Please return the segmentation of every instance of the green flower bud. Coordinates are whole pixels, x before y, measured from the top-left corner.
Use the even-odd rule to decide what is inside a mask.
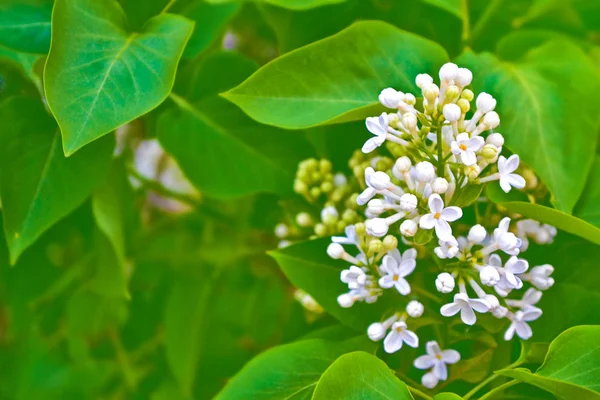
[[[313,225],[313,221],[311,215],[305,212],[302,212],[296,215],[296,222],[299,226],[304,227],[308,227]]]
[[[487,144],[485,145],[484,145],[481,151],[481,154],[487,162],[494,162],[498,154],[498,149],[493,145]]]
[[[308,171],[312,171],[317,170],[319,164],[317,160],[313,158],[306,160],[306,168]]]
[[[315,171],[311,173],[310,178],[312,182],[317,182],[321,181],[323,176],[319,173],[319,172]]]
[[[347,225],[347,223],[343,221],[338,221],[337,224],[336,232],[344,232],[345,229]]]
[[[357,214],[355,210],[350,209],[346,209],[343,213],[342,215],[342,219],[347,223],[349,224],[352,223],[357,220],[358,215]]]
[[[395,236],[391,235],[386,235],[383,241],[383,244],[386,252],[397,248],[398,244],[398,240]]]
[[[296,179],[294,182],[294,191],[299,194],[305,194],[308,192],[308,188],[307,186],[302,180]]]
[[[449,103],[458,98],[460,91],[460,89],[455,85],[450,85],[447,89],[445,94],[444,101],[445,103]]]
[[[321,191],[326,194],[331,192],[333,190],[333,186],[332,182],[328,181],[327,182],[323,182],[320,187]]]
[[[470,109],[470,102],[467,100],[463,98],[462,98],[457,101],[457,105],[459,106],[463,114],[468,112]]]
[[[364,236],[366,232],[366,228],[364,223],[360,222],[360,223],[355,224],[355,229],[358,237],[363,236]]]
[[[318,223],[315,227],[314,231],[317,236],[322,237],[327,235],[328,233],[327,227],[323,224],[322,223]]]
[[[321,191],[320,188],[316,187],[314,187],[310,189],[310,196],[315,199],[316,199],[321,195]]]
[[[330,161],[326,159],[321,159],[319,163],[321,173],[326,174],[332,171],[332,165]]]
[[[470,102],[474,99],[474,93],[469,89],[464,89],[461,95],[461,99],[464,99]]]
[[[526,189],[531,190],[536,189],[539,183],[539,182],[537,177],[534,172],[531,169],[525,168],[521,171],[520,172],[521,174],[525,180],[526,184]]]
[[[384,245],[382,241],[378,239],[374,239],[369,242],[368,249],[368,253],[371,254],[376,254],[384,251]]]

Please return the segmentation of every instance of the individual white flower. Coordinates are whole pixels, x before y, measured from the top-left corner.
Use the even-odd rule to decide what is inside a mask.
[[[411,347],[416,348],[419,342],[417,335],[413,332],[407,329],[407,324],[403,321],[398,321],[393,324],[390,333],[386,337],[384,341],[384,351],[390,354],[400,350],[404,343]]]
[[[495,286],[500,280],[500,275],[497,269],[491,265],[487,265],[480,269],[480,277],[481,283],[487,286]]]
[[[439,240],[438,242],[439,246],[434,249],[435,254],[441,259],[447,259],[454,258],[458,254],[459,250],[459,245],[457,240],[453,237],[451,237],[450,240],[446,241]]]
[[[381,104],[389,108],[397,108],[399,104],[403,101],[404,97],[404,93],[397,91],[392,88],[387,88],[382,90],[378,98]]]
[[[517,258],[516,256],[512,256],[505,264],[503,268],[499,268],[499,272],[501,276],[500,280],[496,286],[498,293],[502,295],[502,293],[507,292],[513,289],[520,289],[523,285],[522,281],[517,275],[521,274],[527,271],[528,267],[528,263],[526,260]]]
[[[543,294],[542,292],[533,288],[529,288],[523,295],[521,300],[510,299],[506,299],[506,304],[512,307],[516,307],[523,308],[536,305],[541,299]]]
[[[369,304],[374,303],[381,294],[381,290],[378,291],[365,288],[361,288],[359,289],[353,289],[348,292],[338,296],[337,300],[339,305],[344,308],[348,308],[353,306],[356,302],[363,301]]]
[[[396,160],[396,161],[393,168],[397,170],[397,172],[404,173],[409,172],[412,166],[412,162],[409,157],[405,156],[402,156]]]
[[[314,221],[313,222],[311,215],[306,212],[301,212],[296,215],[296,222],[299,226],[304,227],[309,227],[313,225]]]
[[[533,285],[537,288],[541,290],[546,290],[554,285],[554,279],[550,276],[554,270],[553,266],[549,264],[544,264],[546,265],[537,266],[531,269],[525,278]]]
[[[518,155],[514,154],[507,159],[503,156],[500,156],[498,160],[498,166],[499,182],[501,187],[504,192],[508,193],[512,187],[519,189],[523,189],[526,183],[524,178],[522,176],[512,173],[519,167],[520,160]]]
[[[461,133],[457,136],[456,140],[451,143],[451,149],[453,154],[459,156],[463,164],[469,166],[473,165],[477,163],[477,159],[476,152],[480,150],[484,144],[484,139],[478,136],[469,139],[469,133]]]
[[[393,316],[389,318],[382,322],[378,322],[371,324],[368,328],[367,333],[369,338],[373,341],[378,341],[382,339],[386,336],[387,331],[393,323],[398,320],[398,315],[394,314]]]
[[[477,224],[472,227],[469,231],[467,238],[469,242],[471,242],[475,244],[480,244],[484,241],[487,236],[487,232],[483,226],[479,224]]]
[[[511,219],[509,217],[505,217],[500,222],[498,228],[495,229],[493,233],[493,242],[481,251],[485,254],[490,254],[499,249],[510,255],[517,256],[520,251],[520,247],[522,243],[521,239],[517,238],[516,235],[508,231]]]
[[[512,339],[515,333],[522,339],[526,340],[532,337],[532,332],[531,327],[527,323],[538,319],[542,314],[542,310],[536,307],[528,306],[523,309],[516,312],[512,317],[512,321],[509,327],[505,333],[504,338],[507,341]]]
[[[432,389],[437,385],[439,381],[433,372],[429,372],[425,374],[424,374],[421,380],[422,385],[428,389]]]
[[[422,229],[435,229],[436,234],[439,239],[445,241],[450,241],[452,237],[452,230],[449,223],[457,220],[462,217],[463,214],[461,208],[454,206],[448,207],[444,207],[444,202],[438,194],[433,194],[429,197],[428,202],[430,213],[423,215],[420,219],[419,224]]]
[[[443,272],[438,275],[435,282],[437,290],[441,293],[449,293],[453,291],[455,287],[455,281],[453,277],[448,272]]]
[[[477,109],[473,116],[466,126],[466,131],[469,132],[473,131],[477,126],[477,124],[481,118],[483,116],[487,113],[493,111],[496,106],[496,100],[490,95],[482,91],[477,97],[476,102]]]
[[[356,230],[354,225],[348,225],[345,229],[345,237],[337,236],[332,236],[332,242],[340,244],[350,244],[358,246],[360,245],[360,240],[357,234],[356,235]]]
[[[342,255],[346,253],[342,245],[338,243],[330,243],[327,249],[327,253],[331,258],[335,259],[339,259],[343,256]]]
[[[386,289],[388,288],[395,287],[398,292],[403,295],[409,295],[411,290],[409,283],[406,281],[405,277],[412,273],[416,267],[416,263],[415,259],[409,258],[405,260],[398,261],[396,258],[386,254],[383,259],[382,262],[381,270],[385,275],[379,279],[379,286]]]
[[[340,279],[342,282],[347,284],[349,289],[359,289],[365,286],[365,284],[369,281],[369,277],[363,269],[356,266],[351,266],[351,267],[342,271],[340,275]]]
[[[286,237],[289,233],[289,229],[287,225],[282,223],[280,223],[276,225],[275,230],[275,234],[278,238],[282,239]]]
[[[385,141],[387,137],[388,133],[389,121],[387,113],[383,113],[378,117],[368,117],[366,120],[366,127],[375,137],[368,139],[364,144],[362,148],[362,153],[369,153],[382,145]]]
[[[413,300],[408,303],[408,304],[406,308],[406,311],[409,316],[413,318],[417,318],[421,317],[424,311],[424,305],[418,301],[417,300]]]
[[[448,377],[447,365],[456,363],[461,359],[460,355],[456,350],[450,349],[444,350],[442,351],[436,341],[429,341],[426,345],[426,355],[419,356],[414,362],[414,366],[419,369],[423,370],[432,368],[432,372],[439,381],[445,381]]]
[[[414,220],[408,219],[402,222],[400,226],[400,231],[403,236],[409,237],[413,237],[416,233],[418,229],[418,225],[417,224]]]
[[[441,315],[448,317],[453,316],[460,312],[462,322],[468,325],[473,325],[476,321],[476,317],[474,310],[481,313],[489,312],[490,306],[485,300],[473,298],[469,298],[467,294],[462,292],[454,295],[454,301],[441,307],[440,311]]]
[[[365,170],[365,183],[367,184],[367,188],[360,193],[357,199],[357,204],[363,206],[377,194],[381,194],[397,200],[405,193],[401,188],[391,182],[391,178],[385,173],[381,171],[376,171],[371,167],[367,167]]]

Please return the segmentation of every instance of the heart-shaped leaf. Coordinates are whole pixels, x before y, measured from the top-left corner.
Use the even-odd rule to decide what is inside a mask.
[[[381,360],[375,356],[361,351],[358,351],[340,356],[322,375],[315,389],[312,400],[342,399],[347,400],[414,400],[405,384],[397,378],[392,370]]]
[[[414,80],[417,74],[425,72],[432,73],[449,58],[443,48],[435,43],[382,22],[366,21],[356,23],[337,34],[286,54],[266,65],[237,87],[223,94],[229,100],[241,107],[246,113],[259,122],[290,129],[297,129],[323,124],[364,118],[364,108],[376,104],[379,93],[384,88],[393,87],[399,90],[417,92]]]
[[[69,156],[83,146],[158,106],[169,94],[173,85],[178,62],[194,27],[192,22],[178,15],[162,14],[149,20],[141,32],[127,32],[125,14],[116,0],[97,1],[93,0],[56,0],[53,15],[52,43],[44,74],[46,95],[49,106],[61,129],[65,154]]]
[[[255,2],[260,3],[264,3],[274,5],[279,7],[286,8],[294,10],[305,10],[326,5],[333,4],[342,3],[348,0],[254,0]],[[214,4],[219,4],[241,2],[244,0],[206,0],[207,3]]]
[[[600,85],[600,76],[596,67],[583,51],[575,45],[566,41],[553,41],[529,51],[520,62],[504,62],[492,55],[467,53],[460,57],[457,62],[473,70],[474,78],[473,83],[475,90],[488,92],[497,98],[498,104],[496,108],[501,120],[500,130],[506,138],[506,146],[519,155],[523,161],[534,169],[551,191],[556,208],[567,213],[571,212],[583,189],[593,160],[596,144],[596,135],[589,132],[598,132],[600,120],[600,108],[596,100]],[[563,82],[571,82],[568,86]]]
[[[539,387],[552,393],[562,399],[600,399],[600,382],[597,377],[600,370],[600,343],[598,339],[600,332],[600,326],[578,326],[567,330],[555,339],[550,346],[544,363],[534,374],[526,369],[504,370],[496,372]]]
[[[9,0],[0,5],[0,44],[12,49],[28,53],[47,54],[50,45],[51,27],[52,1],[45,0],[37,4],[30,4],[15,0]]]
[[[109,171],[114,141],[112,137],[104,138],[72,158],[65,158],[62,152],[60,137],[56,123],[47,113],[39,101],[23,97],[15,97],[4,102],[0,108],[0,119],[3,125],[0,134],[0,195],[4,212],[4,228],[13,265],[21,253],[52,225],[79,206]]]

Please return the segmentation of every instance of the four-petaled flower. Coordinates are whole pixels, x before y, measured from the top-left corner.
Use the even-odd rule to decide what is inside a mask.
[[[385,142],[388,132],[389,122],[388,118],[387,113],[383,112],[379,117],[368,117],[366,120],[366,124],[367,128],[375,137],[371,138],[365,142],[362,148],[362,153],[369,153],[379,147]]]
[[[453,316],[460,312],[462,321],[468,325],[473,325],[476,321],[476,316],[473,310],[482,313],[488,312],[490,309],[490,305],[485,300],[479,299],[470,299],[466,293],[458,293],[454,295],[454,302],[445,305],[441,307],[440,312],[442,315],[448,317]]]
[[[421,228],[426,229],[430,229],[435,228],[435,231],[438,238],[443,241],[450,241],[452,237],[452,230],[448,222],[452,222],[457,220],[462,217],[463,214],[461,208],[454,206],[448,207],[444,207],[444,202],[438,194],[434,194],[429,197],[428,204],[431,212],[422,216],[419,222]]]
[[[524,340],[528,339],[532,336],[532,332],[531,328],[527,323],[535,320],[539,318],[542,314],[542,310],[536,307],[530,306],[526,306],[521,310],[517,311],[512,318],[511,324],[505,333],[504,338],[506,341],[511,340],[516,332],[519,337]]]
[[[401,259],[400,262],[394,257],[387,255],[383,258],[381,270],[385,275],[379,279],[379,285],[383,288],[388,288],[395,287],[401,295],[406,295],[410,294],[411,290],[409,283],[406,281],[405,277],[413,272],[416,266],[416,259],[408,257],[405,259]]]
[[[448,375],[447,364],[456,364],[460,359],[460,355],[457,350],[448,349],[442,351],[436,341],[429,341],[426,345],[426,350],[427,354],[419,357],[414,361],[414,366],[419,369],[428,369],[432,368],[432,372],[438,380],[443,381],[447,379]]]
[[[385,352],[390,353],[394,353],[399,350],[400,350],[404,343],[411,347],[416,348],[419,342],[417,335],[413,332],[407,329],[407,324],[403,321],[398,321],[393,324],[390,331],[384,340],[384,348]]]
[[[520,160],[518,155],[514,154],[507,159],[504,156],[500,156],[498,160],[498,168],[499,182],[501,187],[504,192],[508,193],[512,187],[519,189],[523,189],[526,183],[524,178],[522,176],[512,173],[519,167]]]
[[[460,156],[462,163],[467,166],[471,166],[477,163],[477,159],[476,152],[480,150],[484,146],[485,142],[483,138],[478,136],[470,138],[468,133],[462,133],[457,135],[456,140],[451,143],[451,150],[454,155]]]

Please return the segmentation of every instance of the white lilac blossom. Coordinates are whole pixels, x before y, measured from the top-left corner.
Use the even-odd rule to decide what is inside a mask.
[[[506,328],[505,340],[510,340],[516,335],[525,340],[533,335],[528,323],[540,317],[542,312],[537,306],[543,292],[554,284],[553,267],[548,264],[531,267],[523,254],[531,241],[540,244],[551,243],[557,233],[555,228],[529,219],[511,220],[505,211],[490,204],[480,186],[499,185],[504,192],[525,189],[525,179],[515,172],[522,168],[518,154],[503,156],[504,137],[495,130],[502,121],[496,110],[497,100],[489,93],[480,93],[477,97],[468,87],[473,79],[471,71],[451,63],[441,66],[439,87],[430,75],[418,74],[416,81],[422,103],[417,104],[415,95],[384,87],[378,99],[390,111],[366,119],[367,130],[372,134],[350,164],[357,181],[356,194],[346,199],[354,203],[353,212],[364,215],[362,222],[347,225],[344,236],[334,236],[327,250],[329,256],[350,264],[340,270],[340,279],[349,290],[338,295],[339,306],[347,308],[358,302],[373,303],[383,296],[395,296],[396,308],[391,315],[375,315],[366,333],[372,341],[383,341],[383,350],[392,354],[404,346],[419,347],[419,337],[410,328],[412,319],[439,313],[443,317],[460,319],[466,325],[477,324],[477,314],[488,313],[505,322]],[[460,355],[454,350],[441,350],[435,341],[428,341],[425,354],[415,360],[415,367],[428,371],[422,377],[423,386],[432,388],[448,377],[447,365],[459,361]],[[339,204],[324,204],[321,221],[344,219]],[[427,294],[422,279],[433,276],[438,294]],[[465,207],[478,208],[464,213],[469,218],[462,218]],[[439,297],[442,307],[430,301]],[[422,258],[426,258],[425,267],[418,267]],[[481,203],[487,207],[487,212],[481,213]],[[435,236],[429,234],[428,230],[434,230]],[[340,185],[350,184],[346,179]]]
[[[430,389],[436,386],[438,382],[447,380],[448,376],[448,370],[447,365],[454,364],[460,361],[460,355],[457,351],[452,349],[442,350],[436,341],[429,341],[426,345],[426,355],[419,356],[414,362],[414,366],[419,369],[424,370],[431,370],[422,378],[422,384],[426,387]]]

